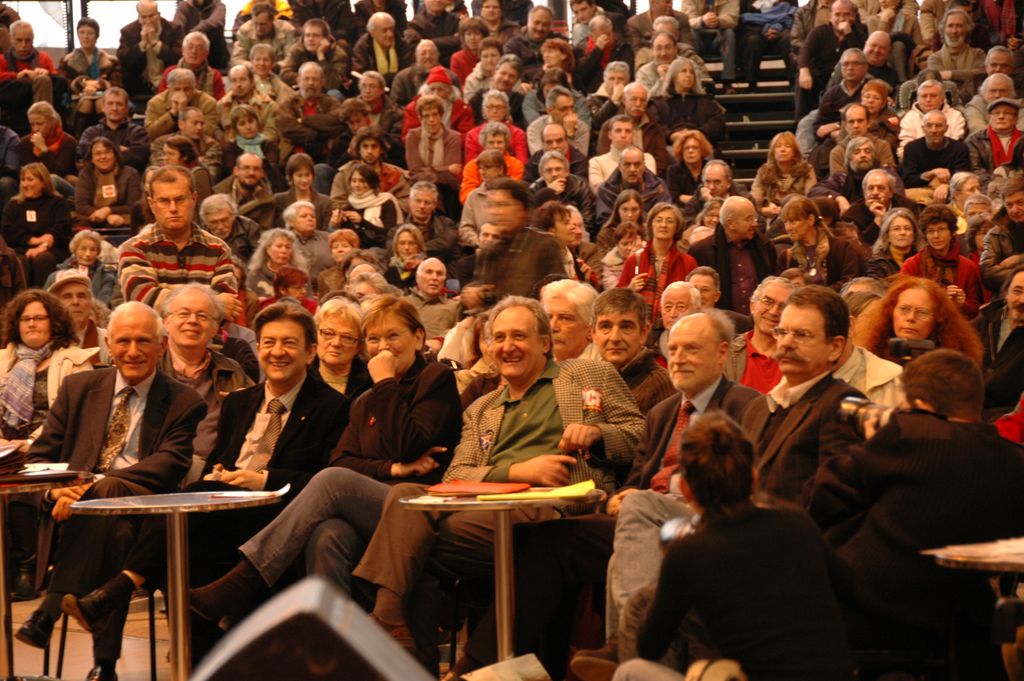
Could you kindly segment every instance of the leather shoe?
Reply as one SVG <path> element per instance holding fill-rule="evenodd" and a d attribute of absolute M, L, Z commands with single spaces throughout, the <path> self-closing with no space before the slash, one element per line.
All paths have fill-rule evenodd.
<path fill-rule="evenodd" d="M 112 669 L 108 669 L 101 665 L 96 665 L 88 674 L 85 681 L 117 681 L 117 673 Z"/>
<path fill-rule="evenodd" d="M 67 594 L 63 596 L 61 603 L 62 610 L 74 619 L 84 629 L 89 632 L 103 630 L 110 616 L 118 604 L 112 594 L 103 587 L 100 587 L 83 596 L 77 597 L 72 594 Z"/>
<path fill-rule="evenodd" d="M 15 579 L 12 594 L 12 602 L 21 602 L 33 600 L 38 597 L 38 593 L 35 588 L 35 577 L 34 573 L 25 571 L 20 571 Z"/>
<path fill-rule="evenodd" d="M 29 617 L 27 621 L 23 623 L 16 634 L 16 639 L 30 646 L 42 649 L 46 647 L 51 637 L 54 626 L 54 621 L 52 617 L 40 610 L 36 610 Z"/>

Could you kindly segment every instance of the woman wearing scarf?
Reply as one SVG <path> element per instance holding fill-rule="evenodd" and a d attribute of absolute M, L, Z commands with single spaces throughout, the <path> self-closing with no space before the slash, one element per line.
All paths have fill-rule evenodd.
<path fill-rule="evenodd" d="M 64 378 L 71 374 L 92 369 L 91 359 L 99 350 L 77 348 L 71 321 L 59 300 L 51 294 L 30 289 L 19 294 L 5 306 L 2 322 L 6 346 L 0 352 L 0 444 L 18 446 L 26 450 L 38 435 Z M 37 540 L 37 514 L 30 496 L 12 498 L 10 505 L 10 530 L 13 552 L 18 573 L 14 589 L 16 601 L 36 598 L 35 577 L 35 552 Z"/>
<path fill-rule="evenodd" d="M 668 285 L 677 281 L 685 281 L 690 271 L 697 267 L 697 261 L 679 248 L 678 242 L 685 228 L 685 220 L 680 210 L 672 204 L 663 202 L 655 205 L 648 213 L 646 222 L 647 244 L 642 251 L 629 255 L 624 264 L 618 286 L 631 288 L 643 296 L 651 311 L 651 319 L 658 319 L 660 315 L 660 300 L 663 292 Z"/>
<path fill-rule="evenodd" d="M 767 160 L 758 170 L 751 188 L 751 195 L 762 216 L 770 221 L 779 215 L 783 202 L 791 195 L 805 196 L 812 186 L 817 182 L 814 170 L 804 159 L 794 133 L 786 131 L 776 134 L 770 143 Z"/>
<path fill-rule="evenodd" d="M 74 137 L 64 132 L 60 117 L 50 103 L 40 101 L 29 107 L 27 115 L 31 129 L 30 134 L 22 138 L 19 147 L 19 154 L 23 165 L 35 161 L 42 163 L 54 177 L 54 183 L 62 194 L 70 198 L 74 192 L 73 186 L 77 181 L 76 155 L 77 141 Z"/>
<path fill-rule="evenodd" d="M 918 223 L 924 233 L 927 245 L 923 251 L 905 261 L 900 272 L 907 275 L 928 279 L 939 284 L 968 320 L 975 317 L 982 302 L 982 285 L 979 268 L 969 259 L 961 255 L 960 243 L 955 237 L 957 222 L 956 214 L 945 204 L 931 204 L 922 211 Z"/>
<path fill-rule="evenodd" d="M 801 196 L 794 196 L 783 205 L 780 216 L 792 241 L 792 246 L 781 254 L 779 269 L 798 268 L 804 275 L 808 283 L 828 286 L 838 291 L 847 281 L 862 274 L 863 262 L 855 247 L 847 240 L 835 238 L 823 223 L 817 205 L 814 201 Z"/>
<path fill-rule="evenodd" d="M 51 175 L 43 164 L 38 162 L 25 165 L 21 168 L 19 191 L 5 206 L 0 221 L 0 231 L 6 243 L 19 255 L 29 286 L 41 287 L 58 264 L 69 256 L 69 244 L 71 236 L 70 203 L 55 191 Z"/>
<path fill-rule="evenodd" d="M 872 254 L 868 257 L 865 267 L 866 275 L 875 279 L 884 280 L 898 274 L 904 262 L 925 247 L 924 237 L 918 230 L 916 216 L 907 208 L 893 208 L 885 214 L 878 236 L 872 248 Z"/>
<path fill-rule="evenodd" d="M 75 207 L 79 228 L 123 227 L 129 223 L 132 208 L 143 199 L 141 179 L 134 168 L 122 165 L 121 153 L 116 144 L 106 138 L 97 137 L 90 146 L 90 159 L 82 170 L 75 191 Z"/>
<path fill-rule="evenodd" d="M 357 233 L 364 248 L 384 249 L 387 235 L 402 219 L 402 212 L 395 197 L 390 193 L 380 191 L 380 179 L 376 171 L 367 164 L 357 162 L 352 171 L 349 181 L 350 190 L 341 214 L 342 218 L 341 227 L 348 227 Z"/>
<path fill-rule="evenodd" d="M 426 249 L 424 237 L 420 229 L 407 223 L 396 230 L 392 243 L 392 256 L 384 276 L 388 283 L 400 289 L 405 293 L 409 293 L 416 286 L 416 270 L 426 257 Z"/>
<path fill-rule="evenodd" d="M 101 50 L 96 45 L 100 30 L 99 22 L 90 17 L 84 17 L 78 21 L 76 30 L 80 46 L 69 53 L 61 60 L 59 70 L 69 83 L 74 114 L 74 131 L 78 136 L 87 127 L 100 121 L 102 114 L 99 104 L 104 92 L 113 86 L 121 86 L 121 78 L 120 65 L 116 57 Z"/>
<path fill-rule="evenodd" d="M 419 120 L 419 127 L 409 129 L 405 142 L 406 165 L 413 183 L 424 180 L 434 182 L 440 190 L 446 208 L 459 205 L 456 201 L 460 187 L 463 168 L 463 145 L 461 135 L 445 125 L 444 118 L 445 105 L 442 99 L 434 95 L 425 94 L 418 97 L 410 106 L 415 106 Z"/>
<path fill-rule="evenodd" d="M 662 123 L 669 132 L 670 143 L 686 129 L 700 130 L 712 145 L 719 143 L 725 136 L 725 112 L 721 105 L 717 103 L 711 94 L 707 93 L 698 77 L 696 65 L 691 59 L 680 57 L 672 62 L 662 80 L 660 88 L 655 88 L 651 95 L 664 97 L 668 116 L 662 118 Z"/>
<path fill-rule="evenodd" d="M 288 266 L 303 270 L 308 270 L 305 257 L 298 248 L 297 235 L 289 229 L 271 229 L 263 233 L 249 263 L 246 286 L 260 297 L 269 297 L 275 295 L 273 283 L 277 273 L 281 267 Z"/>

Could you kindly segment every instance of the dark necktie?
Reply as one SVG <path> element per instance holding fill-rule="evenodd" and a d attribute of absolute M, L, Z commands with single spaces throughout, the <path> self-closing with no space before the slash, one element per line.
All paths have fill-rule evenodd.
<path fill-rule="evenodd" d="M 96 469 L 96 472 L 101 473 L 108 471 L 117 457 L 123 449 L 126 443 L 130 425 L 129 400 L 135 392 L 133 387 L 127 386 L 118 393 L 119 397 L 109 425 Z"/>
<path fill-rule="evenodd" d="M 696 410 L 694 406 L 688 399 L 681 405 L 669 444 L 663 456 L 661 469 L 651 478 L 650 490 L 664 494 L 668 492 L 671 478 L 678 466 L 680 458 L 680 447 L 682 435 L 690 423 L 691 415 Z"/>
<path fill-rule="evenodd" d="M 273 453 L 282 430 L 282 416 L 287 410 L 283 403 L 274 397 L 267 406 L 267 411 L 270 415 L 266 429 L 257 444 L 257 450 L 255 455 L 251 457 L 246 467 L 249 470 L 261 471 L 266 467 Z"/>

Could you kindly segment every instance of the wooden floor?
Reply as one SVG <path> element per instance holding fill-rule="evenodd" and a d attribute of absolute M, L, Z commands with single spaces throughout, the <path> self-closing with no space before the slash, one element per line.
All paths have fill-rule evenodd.
<path fill-rule="evenodd" d="M 150 676 L 148 640 L 149 632 L 146 599 L 135 601 L 126 624 L 121 659 L 118 664 L 117 670 L 119 681 L 149 681 Z M 79 628 L 72 618 L 69 623 L 64 667 L 61 678 L 76 681 L 82 681 L 93 666 L 91 635 Z M 14 640 L 14 672 L 19 675 L 40 675 L 43 669 L 43 651 Z M 157 651 L 157 680 L 166 681 L 171 677 L 168 659 L 169 641 L 166 618 L 158 597 L 156 621 Z M 13 604 L 12 618 L 15 631 L 38 605 L 40 600 Z M 50 672 L 51 677 L 56 675 L 56 661 L 60 630 L 60 621 L 53 633 Z"/>

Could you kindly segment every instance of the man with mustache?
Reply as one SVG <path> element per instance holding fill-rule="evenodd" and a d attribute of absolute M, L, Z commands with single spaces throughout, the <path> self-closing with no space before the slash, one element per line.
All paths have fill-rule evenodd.
<path fill-rule="evenodd" d="M 1024 264 L 1019 264 L 1013 269 L 1002 289 L 1002 294 L 982 309 L 978 317 L 972 322 L 982 339 L 984 351 L 983 368 L 985 383 L 985 419 L 989 421 L 1014 409 L 1024 389 Z"/>
<path fill-rule="evenodd" d="M 774 334 L 777 340 L 774 356 L 779 365 L 783 378 L 768 394 L 751 403 L 743 415 L 742 426 L 755 443 L 759 454 L 757 466 L 759 491 L 802 504 L 806 485 L 812 480 L 820 464 L 860 441 L 852 427 L 836 417 L 840 400 L 850 396 L 863 397 L 862 393 L 832 376 L 832 367 L 843 353 L 849 328 L 849 310 L 837 292 L 825 287 L 810 284 L 790 294 Z"/>

